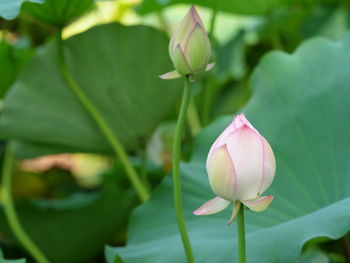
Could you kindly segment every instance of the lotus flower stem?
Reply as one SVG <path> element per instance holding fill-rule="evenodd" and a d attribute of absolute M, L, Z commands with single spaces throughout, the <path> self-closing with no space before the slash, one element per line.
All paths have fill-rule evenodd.
<path fill-rule="evenodd" d="M 208 34 L 209 38 L 213 44 L 214 42 L 214 34 L 216 22 L 216 18 L 217 18 L 219 4 L 220 0 L 212 0 L 214 8 L 212 9 L 212 13 L 211 17 L 209 30 Z"/>
<path fill-rule="evenodd" d="M 180 175 L 180 153 L 181 139 L 183 134 L 186 117 L 186 113 L 190 102 L 191 94 L 191 76 L 186 76 L 183 95 L 179 114 L 176 127 L 175 136 L 173 143 L 172 160 L 173 191 L 174 197 L 174 203 L 176 216 L 178 227 L 182 240 L 183 245 L 186 255 L 188 263 L 194 263 L 194 259 L 189 238 L 187 232 L 184 220 L 182 204 L 181 180 Z"/>
<path fill-rule="evenodd" d="M 194 100 L 193 97 L 190 100 L 190 101 L 187 114 L 187 120 L 191 133 L 192 137 L 193 137 L 198 134 L 201 130 L 202 128 L 201 123 L 199 117 L 198 111 Z"/>
<path fill-rule="evenodd" d="M 204 125 L 208 123 L 209 122 L 210 112 L 211 111 L 213 98 L 215 94 L 213 94 L 216 87 L 214 86 L 216 85 L 214 80 L 213 79 L 213 75 L 208 75 L 203 81 L 203 88 L 202 103 L 201 116 L 202 122 Z M 216 22 L 217 21 L 219 5 L 221 0 L 212 0 L 212 5 L 213 5 L 210 22 L 208 34 L 210 40 L 213 46 L 215 47 L 217 43 L 216 42 L 214 35 Z M 214 61 L 216 56 L 215 52 L 215 48 L 214 48 L 212 53 L 212 57 L 214 57 Z"/>
<path fill-rule="evenodd" d="M 10 227 L 17 239 L 23 246 L 32 256 L 36 262 L 41 263 L 49 263 L 49 261 L 40 249 L 36 245 L 27 234 L 21 224 L 15 209 L 14 202 L 12 197 L 11 188 L 12 182 L 11 178 L 12 174 L 13 158 L 10 142 L 6 147 L 5 157 L 3 165 L 2 178 L 2 198 L 4 209 L 5 214 Z"/>
<path fill-rule="evenodd" d="M 245 235 L 245 231 L 244 212 L 244 208 L 243 204 L 241 208 L 239 211 L 237 218 L 237 224 L 238 242 L 238 247 L 239 263 L 246 263 L 246 252 Z"/>
<path fill-rule="evenodd" d="M 59 66 L 62 76 L 66 82 L 66 83 L 83 106 L 90 115 L 100 129 L 102 133 L 108 141 L 113 149 L 116 155 L 121 162 L 124 168 L 126 174 L 128 178 L 135 190 L 141 202 L 146 202 L 149 198 L 149 192 L 142 182 L 142 181 L 131 163 L 127 154 L 123 146 L 101 114 L 86 95 L 77 82 L 71 74 L 66 64 L 64 56 L 63 47 L 62 35 L 61 30 L 58 34 L 58 52 Z"/>
<path fill-rule="evenodd" d="M 141 159 L 140 171 L 139 172 L 141 178 L 143 182 L 143 183 L 148 190 L 151 188 L 150 183 L 148 179 L 147 170 L 147 156 L 146 151 L 145 149 L 141 149 L 139 154 Z"/>

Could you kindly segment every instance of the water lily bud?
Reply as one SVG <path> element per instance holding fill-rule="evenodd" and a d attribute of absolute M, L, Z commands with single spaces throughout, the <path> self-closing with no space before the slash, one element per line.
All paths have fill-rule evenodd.
<path fill-rule="evenodd" d="M 211 47 L 210 42 L 202 22 L 194 6 L 192 6 L 189 11 L 183 19 L 174 33 L 171 38 L 169 46 L 169 54 L 176 70 L 165 74 L 159 77 L 166 79 L 171 79 L 181 77 L 181 75 L 192 75 L 203 72 L 212 68 L 214 64 L 208 64 L 208 61 L 211 54 Z"/>
<path fill-rule="evenodd" d="M 206 166 L 210 184 L 213 191 L 217 197 L 209 201 L 194 212 L 197 215 L 206 215 L 219 212 L 226 208 L 230 202 L 234 203 L 233 213 L 229 223 L 233 221 L 239 210 L 241 203 L 254 211 L 259 212 L 265 210 L 269 205 L 274 197 L 270 196 L 260 196 L 271 184 L 275 175 L 276 165 L 275 158 L 271 147 L 264 137 L 253 127 L 243 114 L 235 117 L 233 121 L 222 133 L 213 144 L 208 155 Z"/>

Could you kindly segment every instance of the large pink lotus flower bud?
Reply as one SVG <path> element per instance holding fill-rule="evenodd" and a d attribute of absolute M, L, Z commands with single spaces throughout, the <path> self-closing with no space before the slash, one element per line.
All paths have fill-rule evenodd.
<path fill-rule="evenodd" d="M 240 208 L 241 203 L 254 211 L 259 212 L 264 210 L 268 207 L 274 196 L 260 196 L 271 184 L 275 175 L 276 165 L 274 154 L 269 144 L 266 140 L 250 123 L 246 118 L 244 113 L 235 117 L 233 121 L 221 134 L 214 143 L 211 148 L 208 155 L 206 166 L 210 184 L 213 191 L 217 197 L 207 202 L 194 212 L 195 215 L 207 215 L 219 212 L 226 208 L 230 202 L 234 203 L 233 213 L 230 219 L 229 224 L 234 220 Z"/>
<path fill-rule="evenodd" d="M 215 64 L 208 64 L 208 61 L 211 54 L 211 47 L 210 42 L 202 22 L 194 6 L 192 6 L 175 31 L 171 38 L 169 46 L 169 54 L 176 70 L 165 74 L 159 77 L 166 79 L 172 79 L 181 77 L 181 75 L 194 75 L 211 69 Z"/>

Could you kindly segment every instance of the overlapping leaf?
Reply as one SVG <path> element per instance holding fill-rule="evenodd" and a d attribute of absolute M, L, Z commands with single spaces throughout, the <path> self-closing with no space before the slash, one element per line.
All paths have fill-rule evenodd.
<path fill-rule="evenodd" d="M 168 82 L 160 80 L 158 75 L 171 68 L 169 57 L 159 55 L 167 53 L 168 39 L 164 34 L 154 29 L 143 26 L 126 27 L 118 24 L 110 24 L 96 27 L 66 41 L 65 46 L 65 55 L 72 73 L 86 94 L 102 114 L 126 148 L 133 149 L 143 144 L 156 126 L 172 107 L 181 91 L 177 81 Z M 2 137 L 18 140 L 16 151 L 18 155 L 25 157 L 49 153 L 75 151 L 102 152 L 107 153 L 111 151 L 110 147 L 94 122 L 61 77 L 58 67 L 55 42 L 42 48 L 21 75 L 6 97 L 3 113 L 0 119 L 0 129 Z"/>
<path fill-rule="evenodd" d="M 1 0 L 0 3 L 0 16 L 6 19 L 13 19 L 19 14 L 21 6 L 24 3 L 22 2 L 28 1 L 36 3 L 41 3 L 45 0 Z"/>
<path fill-rule="evenodd" d="M 125 229 L 128 216 L 136 204 L 136 197 L 127 186 L 122 188 L 123 182 L 118 184 L 119 179 L 114 176 L 110 176 L 104 182 L 103 186 L 100 192 L 88 193 L 83 192 L 74 194 L 69 198 L 62 200 L 22 200 L 17 203 L 17 210 L 21 221 L 24 227 L 30 236 L 52 263 L 79 263 L 89 261 L 98 255 L 105 244 L 116 238 L 117 235 L 123 235 L 123 230 Z M 1 205 L 0 207 L 0 218 L 1 234 L 6 236 L 7 239 L 14 237 L 9 227 Z M 12 263 L 20 263 L 26 261 L 15 261 Z"/>
<path fill-rule="evenodd" d="M 47 24 L 62 27 L 67 24 L 73 19 L 78 17 L 86 12 L 91 9 L 92 9 L 94 2 L 93 0 L 46 0 L 42 3 L 23 3 L 23 11 L 34 17 L 39 20 Z"/>

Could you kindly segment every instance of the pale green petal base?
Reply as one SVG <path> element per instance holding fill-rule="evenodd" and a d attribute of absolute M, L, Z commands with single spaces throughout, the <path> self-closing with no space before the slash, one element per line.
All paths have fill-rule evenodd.
<path fill-rule="evenodd" d="M 162 79 L 177 79 L 181 77 L 182 75 L 175 70 L 174 71 L 168 72 L 164 74 L 159 76 Z"/>
<path fill-rule="evenodd" d="M 238 214 L 239 211 L 241 206 L 241 202 L 239 201 L 235 201 L 233 207 L 233 209 L 231 217 L 228 223 L 228 225 L 231 225 L 234 220 Z"/>
<path fill-rule="evenodd" d="M 209 71 L 214 67 L 216 63 L 214 61 L 213 63 L 209 63 L 207 66 L 205 71 Z"/>
<path fill-rule="evenodd" d="M 177 79 L 182 77 L 182 75 L 175 70 L 173 71 L 171 71 L 159 76 L 159 78 L 164 79 Z M 215 66 L 215 62 L 211 63 L 210 62 L 207 66 L 205 71 L 209 71 L 210 70 Z"/>
<path fill-rule="evenodd" d="M 271 196 L 262 196 L 254 200 L 243 201 L 241 202 L 251 210 L 257 212 L 261 212 L 268 208 L 272 201 L 274 197 L 270 195 Z"/>

